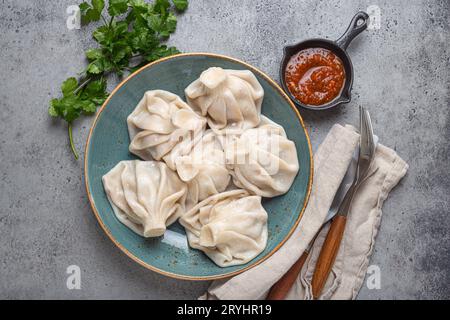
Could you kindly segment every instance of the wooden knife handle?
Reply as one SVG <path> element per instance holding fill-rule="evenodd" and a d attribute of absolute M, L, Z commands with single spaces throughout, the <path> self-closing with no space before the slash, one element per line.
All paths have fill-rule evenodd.
<path fill-rule="evenodd" d="M 322 247 L 319 257 L 316 264 L 315 269 L 312 280 L 312 291 L 314 299 L 318 299 L 319 298 L 327 280 L 330 272 L 334 263 L 336 257 L 339 250 L 345 227 L 346 221 L 346 216 L 338 215 L 332 219 L 331 225 L 325 240 Z"/>
<path fill-rule="evenodd" d="M 268 296 L 267 294 L 266 300 L 283 300 L 286 296 L 296 280 L 308 256 L 308 251 L 304 251 L 304 252 L 301 256 L 292 266 L 287 272 L 284 276 L 275 283 L 270 290 Z"/>

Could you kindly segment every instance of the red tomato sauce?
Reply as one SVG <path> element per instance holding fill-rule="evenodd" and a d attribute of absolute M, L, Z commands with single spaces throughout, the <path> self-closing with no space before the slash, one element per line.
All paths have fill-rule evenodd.
<path fill-rule="evenodd" d="M 329 50 L 322 48 L 308 48 L 301 51 L 291 57 L 287 65 L 285 72 L 285 81 L 291 94 L 298 100 L 306 105 L 320 106 L 334 100 L 340 93 L 343 87 L 345 80 L 345 71 L 342 61 L 333 53 Z"/>

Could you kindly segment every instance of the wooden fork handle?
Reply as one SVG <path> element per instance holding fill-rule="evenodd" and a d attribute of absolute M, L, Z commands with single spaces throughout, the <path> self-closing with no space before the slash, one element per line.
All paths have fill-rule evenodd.
<path fill-rule="evenodd" d="M 336 215 L 333 219 L 331 223 L 330 228 L 327 235 L 320 252 L 319 257 L 316 264 L 315 269 L 312 280 L 312 291 L 314 299 L 318 299 L 319 298 L 327 280 L 333 265 L 338 252 L 343 235 L 345 227 L 346 221 L 346 216 L 340 215 Z"/>
<path fill-rule="evenodd" d="M 304 252 L 301 256 L 280 280 L 274 284 L 270 290 L 266 300 L 283 300 L 286 296 L 296 280 L 308 256 L 308 251 L 304 251 Z"/>

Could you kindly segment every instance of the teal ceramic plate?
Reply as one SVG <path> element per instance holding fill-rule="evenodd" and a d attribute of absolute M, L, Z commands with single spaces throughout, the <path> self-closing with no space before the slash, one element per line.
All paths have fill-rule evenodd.
<path fill-rule="evenodd" d="M 114 243 L 126 254 L 135 261 L 147 268 L 165 275 L 176 278 L 195 280 L 211 280 L 235 275 L 256 265 L 270 256 L 287 240 L 300 220 L 309 196 L 312 178 L 312 166 L 311 149 L 308 135 L 298 111 L 280 87 L 266 75 L 252 66 L 235 59 L 214 54 L 196 53 L 192 54 L 182 54 L 159 60 L 144 67 L 126 79 L 114 90 L 97 115 L 89 134 L 86 147 L 85 162 L 85 179 L 87 191 L 92 208 L 101 226 Z M 263 200 L 263 204 L 269 215 L 268 225 L 269 235 L 266 249 L 258 256 L 247 264 L 223 268 L 216 265 L 200 251 L 188 247 L 184 229 L 177 223 L 170 226 L 163 237 L 147 239 L 139 236 L 118 221 L 108 201 L 102 185 L 102 177 L 121 160 L 136 159 L 128 150 L 129 140 L 126 119 L 147 90 L 158 89 L 168 90 L 184 98 L 184 89 L 206 69 L 213 66 L 231 69 L 247 69 L 254 73 L 265 90 L 265 95 L 262 107 L 262 113 L 283 126 L 289 138 L 296 143 L 300 167 L 299 173 L 288 193 L 282 196 Z"/>

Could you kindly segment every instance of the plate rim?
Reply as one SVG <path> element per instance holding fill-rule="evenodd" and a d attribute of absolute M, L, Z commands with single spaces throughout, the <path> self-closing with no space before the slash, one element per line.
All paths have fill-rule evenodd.
<path fill-rule="evenodd" d="M 292 101 L 278 84 L 266 74 L 257 68 L 241 60 L 224 55 L 214 53 L 200 52 L 192 52 L 188 53 L 181 53 L 156 60 L 147 64 L 128 76 L 115 87 L 97 112 L 90 128 L 86 142 L 84 153 L 84 174 L 85 186 L 91 208 L 99 224 L 108 237 L 124 254 L 137 263 L 147 269 L 168 277 L 182 280 L 201 281 L 208 281 L 232 277 L 248 270 L 258 265 L 266 260 L 279 250 L 284 243 L 290 238 L 302 218 L 310 197 L 314 172 L 313 169 L 313 154 L 309 135 L 302 117 Z M 91 137 L 101 114 L 104 110 L 115 93 L 126 83 L 135 76 L 146 69 L 158 64 L 176 58 L 190 56 L 204 56 L 217 58 L 235 62 L 244 66 L 264 78 L 288 103 L 295 113 L 305 134 L 308 146 L 310 162 L 309 177 L 306 193 L 302 208 L 294 224 L 286 236 L 264 257 L 244 268 L 230 272 L 218 275 L 204 276 L 197 276 L 181 275 L 163 270 L 151 265 L 137 257 L 125 247 L 117 241 L 101 218 L 97 210 L 92 196 L 90 192 L 88 170 L 88 156 Z"/>

